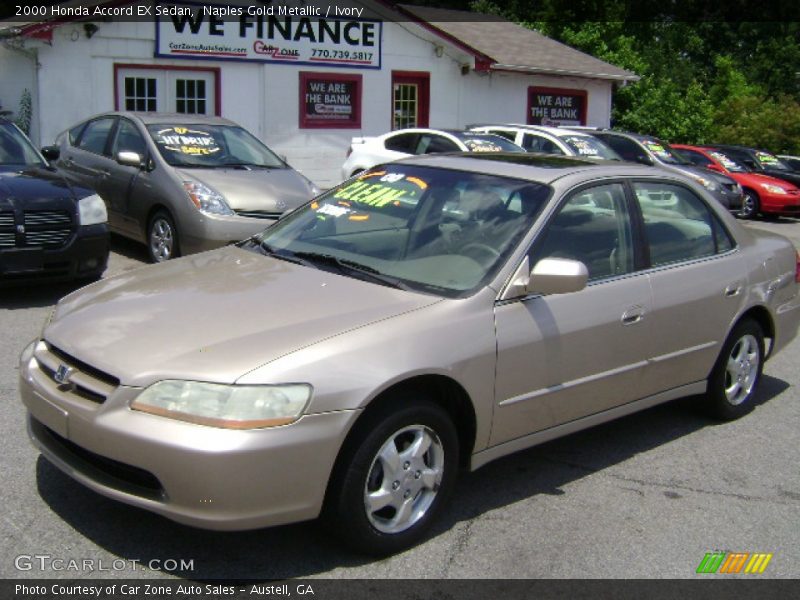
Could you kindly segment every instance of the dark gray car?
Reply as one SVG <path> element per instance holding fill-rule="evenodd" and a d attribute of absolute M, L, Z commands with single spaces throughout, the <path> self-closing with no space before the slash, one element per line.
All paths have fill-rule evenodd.
<path fill-rule="evenodd" d="M 298 207 L 320 192 L 313 184 L 252 135 L 232 121 L 217 117 L 148 113 L 106 113 L 84 121 L 58 136 L 55 147 L 45 148 L 45 153 L 72 181 L 95 189 L 106 202 L 112 231 L 146 244 L 152 262 L 160 262 L 178 255 L 199 252 L 242 240 L 264 229 L 286 211 Z"/>
<path fill-rule="evenodd" d="M 632 133 L 603 130 L 592 130 L 591 134 L 597 137 L 613 148 L 624 160 L 652 166 L 658 166 L 690 177 L 702 185 L 724 206 L 732 212 L 738 213 L 741 209 L 743 200 L 743 191 L 740 185 L 730 177 L 694 165 L 673 151 L 668 144 L 654 137 Z"/>

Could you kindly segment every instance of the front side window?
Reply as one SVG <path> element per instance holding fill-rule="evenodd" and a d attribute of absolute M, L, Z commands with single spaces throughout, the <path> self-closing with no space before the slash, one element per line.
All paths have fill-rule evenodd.
<path fill-rule="evenodd" d="M 427 154 L 449 152 L 457 152 L 461 149 L 451 140 L 439 135 L 429 134 L 421 134 L 415 153 L 416 154 Z"/>
<path fill-rule="evenodd" d="M 133 123 L 126 119 L 121 119 L 113 146 L 112 155 L 116 157 L 119 152 L 134 152 L 140 155 L 140 157 L 144 157 L 146 153 L 146 143 L 141 134 Z"/>
<path fill-rule="evenodd" d="M 732 246 L 732 241 L 722 225 L 705 203 L 690 190 L 678 185 L 656 182 L 634 182 L 633 186 L 643 216 L 651 266 L 658 266 L 706 257 L 729 250 Z"/>
<path fill-rule="evenodd" d="M 551 194 L 551 188 L 543 184 L 490 175 L 407 165 L 387 165 L 347 181 L 289 215 L 243 246 L 285 260 L 380 284 L 448 297 L 461 297 L 470 295 L 485 285 L 498 271 L 521 241 Z"/>
<path fill-rule="evenodd" d="M 245 130 L 238 126 L 215 124 L 180 124 L 159 123 L 147 125 L 148 131 L 160 153 L 167 163 L 173 166 L 186 167 L 217 168 L 242 167 L 287 168 L 284 162 L 260 141 Z"/>
<path fill-rule="evenodd" d="M 97 154 L 104 154 L 107 145 L 108 137 L 115 122 L 115 118 L 102 118 L 89 122 L 86 126 L 81 135 L 78 143 L 78 147 L 83 150 Z"/>
<path fill-rule="evenodd" d="M 582 262 L 588 269 L 590 281 L 628 273 L 634 271 L 634 246 L 632 240 L 631 220 L 626 206 L 624 188 L 619 182 L 587 188 L 576 193 L 563 205 L 534 245 L 531 266 L 543 258 L 565 258 Z"/>
<path fill-rule="evenodd" d="M 529 152 L 537 152 L 549 154 L 563 155 L 564 153 L 558 145 L 552 141 L 542 136 L 526 133 L 523 138 L 523 147 Z"/>

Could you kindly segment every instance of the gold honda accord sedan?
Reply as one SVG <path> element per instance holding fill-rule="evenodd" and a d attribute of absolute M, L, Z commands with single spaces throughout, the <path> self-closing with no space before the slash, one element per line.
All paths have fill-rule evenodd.
<path fill-rule="evenodd" d="M 506 454 L 679 397 L 693 396 L 720 419 L 733 419 L 751 411 L 764 362 L 796 336 L 800 314 L 798 255 L 789 241 L 777 235 L 743 229 L 702 187 L 680 175 L 637 165 L 523 154 L 422 156 L 373 168 L 317 197 L 242 243 L 114 276 L 70 294 L 59 303 L 41 333 L 21 354 L 20 388 L 33 444 L 56 466 L 94 491 L 190 525 L 219 530 L 249 529 L 322 517 L 357 550 L 388 555 L 418 542 L 444 508 L 460 469 L 475 469 Z"/>

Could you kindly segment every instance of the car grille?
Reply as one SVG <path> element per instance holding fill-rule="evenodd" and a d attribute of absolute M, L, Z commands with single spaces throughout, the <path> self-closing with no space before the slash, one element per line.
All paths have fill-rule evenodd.
<path fill-rule="evenodd" d="M 16 243 L 15 221 L 13 212 L 0 212 L 0 247 L 14 247 Z"/>
<path fill-rule="evenodd" d="M 42 247 L 48 249 L 54 249 L 62 247 L 68 243 L 73 233 L 73 218 L 69 211 L 63 210 L 24 211 L 20 224 L 15 218 L 15 213 L 10 211 L 0 213 L 0 248 L 23 247 Z M 24 225 L 24 232 L 16 230 L 18 225 Z"/>
<path fill-rule="evenodd" d="M 31 416 L 31 429 L 37 439 L 51 452 L 80 472 L 104 485 L 123 492 L 156 500 L 162 500 L 164 496 L 164 489 L 157 477 L 149 471 L 99 455 L 86 449 L 63 437 Z"/>
<path fill-rule="evenodd" d="M 235 210 L 234 212 L 239 216 L 251 218 L 276 220 L 284 213 L 280 212 L 277 212 L 245 210 Z"/>
<path fill-rule="evenodd" d="M 120 380 L 73 357 L 52 345 L 46 343 L 37 347 L 35 357 L 41 371 L 59 385 L 59 389 L 65 394 L 78 397 L 101 405 L 116 389 L 120 384 Z M 66 382 L 57 381 L 58 370 L 63 367 L 70 369 Z"/>

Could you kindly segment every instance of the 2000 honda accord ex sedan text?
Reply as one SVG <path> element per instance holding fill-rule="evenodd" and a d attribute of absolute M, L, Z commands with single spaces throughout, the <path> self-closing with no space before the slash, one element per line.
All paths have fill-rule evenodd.
<path fill-rule="evenodd" d="M 21 355 L 21 392 L 34 444 L 59 468 L 95 491 L 187 524 L 214 529 L 245 529 L 323 517 L 356 548 L 374 554 L 393 553 L 418 541 L 444 507 L 460 467 L 474 469 L 508 453 L 680 396 L 705 394 L 706 407 L 725 420 L 749 412 L 764 361 L 795 337 L 800 319 L 797 253 L 783 237 L 744 229 L 695 182 L 651 167 L 522 154 L 420 156 L 375 168 L 345 182 L 276 222 L 267 230 L 239 244 L 114 276 L 64 297 L 41 334 Z"/>

